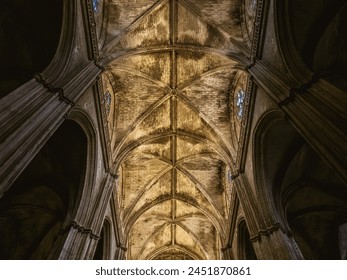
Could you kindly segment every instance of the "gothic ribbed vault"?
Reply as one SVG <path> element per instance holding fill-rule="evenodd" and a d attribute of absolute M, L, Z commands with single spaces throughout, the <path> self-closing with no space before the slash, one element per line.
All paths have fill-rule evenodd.
<path fill-rule="evenodd" d="M 0 259 L 114 259 L 221 259 L 225 260 L 280 259 L 347 259 L 347 110 L 347 39 L 347 0 L 72 0 L 36 1 L 8 0 L 3 2 L 0 18 Z"/>
<path fill-rule="evenodd" d="M 236 171 L 235 161 L 237 156 L 247 83 L 247 74 L 243 71 L 240 63 L 244 58 L 241 48 L 249 48 L 255 1 L 245 1 L 246 7 L 236 0 L 213 1 L 209 0 L 201 1 L 119 1 L 113 0 L 95 7 L 101 60 L 106 66 L 102 79 L 105 96 L 105 105 L 113 162 L 117 169 L 118 182 L 115 188 L 115 198 L 121 207 L 121 217 L 128 248 L 127 259 L 219 259 L 222 244 L 226 237 L 226 223 L 228 218 L 231 187 L 227 179 Z M 247 9 L 247 20 L 242 20 L 241 13 Z"/>

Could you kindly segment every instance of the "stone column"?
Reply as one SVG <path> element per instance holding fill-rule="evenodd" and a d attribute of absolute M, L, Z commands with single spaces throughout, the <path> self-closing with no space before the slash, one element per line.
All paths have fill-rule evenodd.
<path fill-rule="evenodd" d="M 111 201 L 112 197 L 112 192 L 117 180 L 116 176 L 110 173 L 106 173 L 101 185 L 99 193 L 96 195 L 94 200 L 89 204 L 93 207 L 89 207 L 87 215 L 91 218 L 87 222 L 89 228 L 93 229 L 93 231 L 99 235 L 102 229 L 104 223 L 106 210 L 109 203 L 114 203 Z M 90 244 L 84 254 L 79 256 L 80 259 L 92 259 L 94 255 L 96 249 L 97 243 L 95 238 Z M 81 244 L 82 247 L 85 244 Z M 118 236 L 118 233 L 115 234 Z M 119 246 L 117 243 L 117 247 Z"/>
<path fill-rule="evenodd" d="M 0 171 L 0 198 L 24 169 L 64 120 L 64 116 L 74 105 L 81 96 L 95 81 L 101 70 L 95 65 L 94 61 L 89 61 L 85 65 L 81 66 L 78 72 L 66 79 L 62 87 L 56 88 L 39 77 L 30 81 L 0 100 L 0 165 L 2 167 Z"/>
<path fill-rule="evenodd" d="M 247 178 L 241 173 L 235 180 L 236 188 L 245 217 L 250 235 L 250 238 L 254 248 L 256 255 L 258 259 L 304 259 L 296 244 L 295 240 L 285 232 L 284 227 L 275 218 L 265 221 L 262 217 L 267 216 L 276 217 L 275 213 L 263 213 L 262 209 L 255 199 L 249 184 L 248 185 Z"/>
<path fill-rule="evenodd" d="M 286 115 L 293 125 L 318 154 L 332 167 L 343 181 L 347 184 L 346 160 L 347 152 L 347 136 L 346 132 L 347 120 L 346 108 L 347 104 L 346 92 L 321 79 L 304 65 L 297 51 L 285 17 L 278 18 L 278 13 L 283 12 L 280 1 L 258 1 L 260 14 L 256 17 L 255 32 L 251 55 L 252 59 L 251 63 L 246 67 L 256 84 L 261 87 Z"/>
<path fill-rule="evenodd" d="M 299 132 L 318 154 L 328 162 L 342 179 L 347 183 L 347 174 L 345 171 L 345 165 L 347 153 L 347 136 L 345 130 L 347 123 L 347 116 L 345 112 L 347 105 L 347 99 L 344 97 L 346 93 L 322 81 L 317 82 L 313 81 L 308 81 L 304 84 L 295 86 L 295 81 L 290 81 L 278 72 L 272 70 L 272 68 L 257 60 L 253 67 L 248 70 L 252 76 L 256 84 L 263 88 L 266 92 L 286 114 L 290 121 Z"/>

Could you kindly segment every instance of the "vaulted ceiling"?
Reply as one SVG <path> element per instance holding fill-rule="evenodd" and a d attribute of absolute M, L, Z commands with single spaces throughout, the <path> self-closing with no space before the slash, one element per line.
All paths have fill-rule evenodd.
<path fill-rule="evenodd" d="M 127 259 L 219 259 L 226 236 L 226 225 L 230 206 L 229 201 L 232 190 L 228 179 L 237 168 L 235 164 L 239 151 L 239 142 L 242 132 L 246 95 L 248 88 L 248 78 L 242 67 L 246 51 L 250 47 L 256 0 L 205 0 L 201 1 L 175 0 L 150 1 L 146 0 L 113 0 L 109 1 L 94 1 L 101 61 L 106 66 L 102 78 L 105 112 L 113 162 L 117 171 L 118 181 L 115 191 L 115 198 L 121 209 L 121 219 L 128 248 Z"/>

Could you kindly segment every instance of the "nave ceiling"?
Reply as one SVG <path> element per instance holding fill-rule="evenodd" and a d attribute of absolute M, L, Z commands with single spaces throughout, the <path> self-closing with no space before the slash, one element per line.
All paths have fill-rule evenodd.
<path fill-rule="evenodd" d="M 229 203 L 232 190 L 230 179 L 237 171 L 246 115 L 248 95 L 250 85 L 242 63 L 246 58 L 245 54 L 250 47 L 256 2 L 251 0 L 191 1 L 184 0 L 140 1 L 93 1 L 99 45 L 100 61 L 106 67 L 102 77 L 103 104 L 111 155 L 118 177 L 114 196 L 121 210 L 120 214 L 128 249 L 127 259 L 219 259 L 221 248 L 226 237 L 226 226 L 230 207 Z"/>

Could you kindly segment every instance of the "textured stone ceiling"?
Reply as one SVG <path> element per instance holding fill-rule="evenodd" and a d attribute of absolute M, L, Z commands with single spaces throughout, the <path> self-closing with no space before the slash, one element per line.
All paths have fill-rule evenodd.
<path fill-rule="evenodd" d="M 235 160 L 241 125 L 231 117 L 236 108 L 232 91 L 245 90 L 247 77 L 240 69 L 239 62 L 243 56 L 238 46 L 246 47 L 240 21 L 241 8 L 238 0 L 173 1 L 113 0 L 100 5 L 97 16 L 101 58 L 106 67 L 103 77 L 103 89 L 106 94 L 107 119 L 113 157 L 119 177 L 115 191 L 118 202 L 121 207 L 121 217 L 128 248 L 127 259 L 219 259 L 221 247 L 226 237 L 226 222 L 228 217 L 230 190 L 227 173 Z"/>

